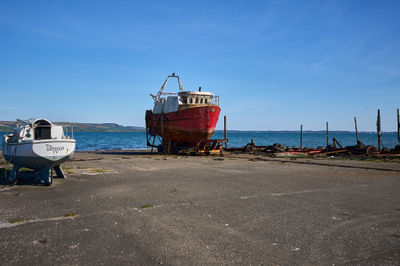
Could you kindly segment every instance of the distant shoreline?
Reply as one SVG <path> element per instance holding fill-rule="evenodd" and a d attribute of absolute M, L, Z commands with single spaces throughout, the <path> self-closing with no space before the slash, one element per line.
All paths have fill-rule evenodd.
<path fill-rule="evenodd" d="M 250 133 L 248 132 L 257 133 L 300 133 L 300 131 L 298 130 L 227 130 L 227 133 Z M 131 130 L 133 131 L 125 130 L 92 130 L 94 131 L 88 130 L 78 130 L 74 128 L 74 132 L 77 133 L 144 133 L 146 129 L 140 130 Z M 354 133 L 355 135 L 355 131 L 332 130 L 328 132 L 331 133 Z M 321 133 L 325 134 L 325 131 L 319 130 L 311 131 L 313 130 L 309 130 L 307 131 L 303 131 L 303 133 Z M 5 133 L 14 131 L 13 130 L 13 128 L 9 130 L 2 130 L 0 127 L 0 133 Z M 376 134 L 376 132 L 374 131 L 359 131 L 359 133 L 363 133 Z M 393 134 L 398 132 L 395 131 L 382 131 L 382 133 L 389 133 Z M 215 130 L 215 133 L 222 133 L 225 131 L 221 130 Z M 70 132 L 70 130 L 67 131 Z"/>
<path fill-rule="evenodd" d="M 64 122 L 54 122 L 54 124 L 61 125 L 69 131 L 71 130 L 67 128 L 73 127 L 74 132 L 145 132 L 145 128 L 137 126 L 124 126 L 114 123 L 86 123 Z M 16 126 L 16 121 L 0 121 L 0 132 L 8 132 L 12 131 Z"/>
<path fill-rule="evenodd" d="M 230 133 L 239 132 L 237 133 L 244 132 L 249 132 L 268 133 L 278 133 L 276 132 L 283 133 L 287 133 L 300 132 L 300 130 L 227 130 L 227 132 L 232 132 Z M 329 130 L 329 133 L 355 133 L 355 131 L 347 130 Z M 303 133 L 324 133 L 327 131 L 323 130 L 303 130 Z M 376 133 L 376 131 L 357 131 L 360 133 Z M 382 131 L 382 133 L 397 133 L 397 131 Z M 224 132 L 224 130 L 216 130 L 214 131 L 219 133 Z"/>
<path fill-rule="evenodd" d="M 64 122 L 54 122 L 54 124 L 61 125 L 70 131 L 69 127 L 73 126 L 74 132 L 93 132 L 91 133 L 100 132 L 113 132 L 117 133 L 122 132 L 144 132 L 146 131 L 144 127 L 136 126 L 124 126 L 114 123 L 86 123 Z M 271 133 L 286 133 L 301 132 L 298 130 L 236 130 L 232 129 L 227 131 L 233 133 L 248 132 Z M 0 121 L 0 132 L 12 132 L 16 125 L 16 121 Z M 353 133 L 356 131 L 346 130 L 331 130 L 328 132 L 337 133 Z M 325 130 L 303 130 L 303 133 L 325 133 Z M 359 133 L 376 133 L 376 131 L 359 131 Z M 383 131 L 383 133 L 397 133 L 397 131 Z M 217 133 L 225 132 L 224 130 L 220 129 L 214 131 Z"/>

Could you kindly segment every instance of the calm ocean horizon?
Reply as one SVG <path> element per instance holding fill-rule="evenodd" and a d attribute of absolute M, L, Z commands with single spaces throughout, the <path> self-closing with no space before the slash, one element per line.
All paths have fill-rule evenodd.
<path fill-rule="evenodd" d="M 145 132 L 75 132 L 74 137 L 77 142 L 76 151 L 119 150 L 123 150 L 146 149 L 146 136 Z M 260 131 L 228 131 L 228 147 L 243 147 L 253 139 L 256 145 L 271 145 L 275 143 L 279 143 L 290 147 L 294 146 L 299 148 L 300 142 L 300 133 L 295 131 L 291 132 L 283 131 L 266 132 Z M 303 147 L 315 148 L 319 146 L 326 147 L 326 136 L 325 132 L 303 132 Z M 354 132 L 343 132 L 333 131 L 329 133 L 330 144 L 334 136 L 343 146 L 356 145 L 356 137 Z M 394 148 L 398 143 L 396 132 L 383 132 L 382 139 L 385 147 Z M 377 146 L 377 134 L 374 132 L 359 132 L 359 138 L 364 144 Z M 217 130 L 211 138 L 219 139 L 223 139 L 223 132 Z"/>

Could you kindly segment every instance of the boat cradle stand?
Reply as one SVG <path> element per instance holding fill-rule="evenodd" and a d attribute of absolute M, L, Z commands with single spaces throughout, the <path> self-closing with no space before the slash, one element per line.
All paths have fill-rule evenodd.
<path fill-rule="evenodd" d="M 35 183 L 37 183 L 41 180 L 43 181 L 45 185 L 50 186 L 52 183 L 52 170 L 53 168 L 58 178 L 66 178 L 66 177 L 60 165 L 50 166 L 52 165 L 47 165 L 41 167 L 37 169 L 32 169 L 36 171 Z M 21 167 L 22 166 L 16 165 L 14 164 L 12 169 L 8 177 L 7 176 L 7 180 L 9 184 L 13 184 L 17 181 L 18 177 L 18 173 Z"/>
<path fill-rule="evenodd" d="M 226 139 L 210 139 L 206 140 L 200 141 L 195 144 L 191 145 L 182 145 L 173 141 L 162 140 L 162 144 L 158 146 L 152 146 L 152 147 L 157 147 L 159 153 L 168 154 L 178 154 L 182 152 L 185 153 L 189 152 L 194 155 L 195 154 L 202 154 L 209 155 L 213 153 L 218 153 L 223 157 L 223 143 L 227 144 L 228 140 Z"/>

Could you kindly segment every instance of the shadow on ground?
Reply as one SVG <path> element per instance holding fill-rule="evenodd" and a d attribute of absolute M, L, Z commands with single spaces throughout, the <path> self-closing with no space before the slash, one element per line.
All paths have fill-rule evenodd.
<path fill-rule="evenodd" d="M 7 179 L 7 177 L 12 169 L 5 168 L 0 168 L 0 185 L 11 185 L 26 186 L 30 186 L 45 185 L 43 181 L 41 180 L 37 180 L 37 176 L 35 172 L 33 171 L 20 171 L 18 174 L 17 180 L 14 184 L 10 184 Z M 53 178 L 55 177 L 54 175 Z"/>

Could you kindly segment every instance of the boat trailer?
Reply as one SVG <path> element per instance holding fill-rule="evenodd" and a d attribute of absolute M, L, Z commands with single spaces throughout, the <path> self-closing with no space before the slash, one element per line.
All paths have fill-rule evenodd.
<path fill-rule="evenodd" d="M 156 135 L 152 135 L 147 133 L 146 135 L 147 141 L 147 146 L 151 147 L 151 153 L 156 148 L 158 153 L 166 154 L 170 154 L 189 153 L 193 155 L 200 154 L 209 155 L 218 153 L 223 157 L 223 144 L 227 145 L 228 139 L 212 139 L 199 141 L 193 145 L 189 145 L 184 143 L 180 143 L 173 141 L 167 141 Z M 161 144 L 155 145 L 156 138 L 158 138 Z"/>

